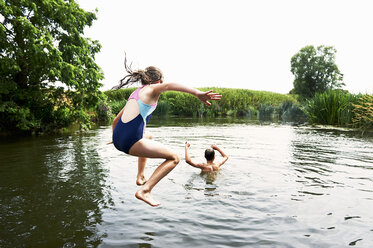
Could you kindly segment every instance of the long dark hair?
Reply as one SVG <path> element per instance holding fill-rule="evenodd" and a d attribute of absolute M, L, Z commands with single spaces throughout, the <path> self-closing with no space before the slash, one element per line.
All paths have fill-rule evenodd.
<path fill-rule="evenodd" d="M 133 71 L 131 68 L 132 63 L 131 62 L 129 66 L 127 63 L 127 57 L 125 52 L 125 58 L 124 63 L 125 69 L 128 74 L 125 77 L 120 80 L 120 84 L 116 86 L 115 86 L 111 89 L 119 89 L 126 86 L 127 87 L 132 84 L 138 82 L 139 82 L 143 85 L 151 84 L 155 82 L 160 80 L 163 81 L 163 74 L 159 68 L 152 66 L 145 68 L 145 70 L 140 70 Z"/>

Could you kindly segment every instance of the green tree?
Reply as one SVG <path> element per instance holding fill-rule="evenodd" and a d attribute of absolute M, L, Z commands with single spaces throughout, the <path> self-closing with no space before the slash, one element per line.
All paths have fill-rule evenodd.
<path fill-rule="evenodd" d="M 335 62 L 335 58 L 336 48 L 325 46 L 319 46 L 316 48 L 311 45 L 303 48 L 291 58 L 291 71 L 295 77 L 295 79 L 293 83 L 294 87 L 290 93 L 298 94 L 303 98 L 312 98 L 317 92 L 322 93 L 329 89 L 334 89 L 339 88 L 344 85 L 343 80 L 343 75 L 339 70 Z"/>
<path fill-rule="evenodd" d="M 103 78 L 103 73 L 94 61 L 95 55 L 101 48 L 99 43 L 83 36 L 85 26 L 91 26 L 96 17 L 95 13 L 83 11 L 74 0 L 45 0 L 41 1 L 23 0 L 0 0 L 0 131 L 17 131 L 21 130 L 36 131 L 51 130 L 69 125 L 74 121 L 78 121 L 82 124 L 87 124 L 88 118 L 83 110 L 94 107 L 101 93 L 98 89 L 101 85 L 99 81 Z"/>

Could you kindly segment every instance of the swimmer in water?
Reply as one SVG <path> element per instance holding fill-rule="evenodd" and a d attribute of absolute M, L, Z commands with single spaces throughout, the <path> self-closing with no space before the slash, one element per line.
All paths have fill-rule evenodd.
<path fill-rule="evenodd" d="M 190 144 L 187 142 L 185 142 L 185 161 L 190 165 L 197 168 L 201 169 L 202 172 L 205 172 L 218 171 L 223 164 L 228 160 L 228 156 L 218 147 L 215 145 L 211 145 L 211 148 L 205 150 L 205 156 L 206 162 L 197 163 L 192 161 L 190 157 L 189 152 Z M 223 158 L 221 161 L 215 161 L 215 150 L 219 152 Z"/>

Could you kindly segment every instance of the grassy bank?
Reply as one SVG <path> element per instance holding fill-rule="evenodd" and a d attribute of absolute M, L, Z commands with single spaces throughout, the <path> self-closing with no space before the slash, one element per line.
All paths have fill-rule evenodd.
<path fill-rule="evenodd" d="M 369 130 L 373 129 L 373 95 L 352 94 L 346 91 L 339 90 L 329 91 L 322 93 L 317 93 L 312 99 L 299 103 L 295 95 L 282 94 L 264 91 L 257 91 L 245 89 L 236 89 L 211 87 L 209 88 L 199 88 L 203 91 L 212 90 L 219 93 L 224 97 L 219 101 L 212 101 L 212 106 L 207 106 L 202 103 L 195 97 L 189 94 L 179 92 L 171 91 L 163 93 L 160 97 L 156 111 L 154 113 L 155 116 L 165 116 L 169 115 L 187 117 L 207 117 L 242 116 L 263 121 L 302 122 L 306 122 L 313 124 L 330 125 L 344 127 L 352 127 L 364 130 Z M 111 90 L 104 92 L 107 98 L 101 105 L 100 109 L 103 115 L 108 111 L 114 115 L 120 112 L 126 103 L 126 100 L 136 88 L 130 88 L 113 91 Z"/>
<path fill-rule="evenodd" d="M 327 91 L 323 93 L 319 93 L 305 103 L 304 110 L 308 118 L 308 121 L 312 124 L 332 125 L 334 126 L 360 128 L 364 133 L 364 131 L 373 129 L 373 95 L 352 94 L 346 91 L 336 90 L 331 91 Z"/>
<path fill-rule="evenodd" d="M 262 120 L 268 120 L 276 117 L 280 119 L 286 119 L 286 121 L 291 121 L 295 115 L 298 118 L 304 115 L 300 108 L 299 104 L 294 96 L 277 93 L 262 91 L 257 91 L 245 89 L 235 89 L 211 87 L 209 88 L 199 88 L 203 91 L 212 90 L 219 93 L 223 96 L 221 100 L 217 102 L 213 101 L 211 106 L 207 106 L 200 102 L 195 96 L 185 93 L 171 91 L 163 93 L 160 97 L 157 108 L 154 114 L 160 116 L 173 115 L 191 117 L 243 116 L 254 118 L 258 118 Z M 116 114 L 123 108 L 129 95 L 136 89 L 130 88 L 128 89 L 122 89 L 114 91 L 111 90 L 104 92 L 107 97 L 107 101 L 113 113 Z"/>

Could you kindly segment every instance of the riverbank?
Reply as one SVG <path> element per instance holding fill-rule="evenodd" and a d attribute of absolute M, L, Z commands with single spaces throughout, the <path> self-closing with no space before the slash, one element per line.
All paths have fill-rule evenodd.
<path fill-rule="evenodd" d="M 353 94 L 346 91 L 336 90 L 317 94 L 311 99 L 300 101 L 296 95 L 275 93 L 264 91 L 257 91 L 245 89 L 236 89 L 211 87 L 199 89 L 203 91 L 212 90 L 223 95 L 221 101 L 213 101 L 211 106 L 206 106 L 192 95 L 175 91 L 165 92 L 160 96 L 157 107 L 152 117 L 169 117 L 173 116 L 182 117 L 207 118 L 235 118 L 242 117 L 261 122 L 267 122 L 288 123 L 298 125 L 326 125 L 347 128 L 354 128 L 363 134 L 373 130 L 373 95 Z M 19 130 L 20 134 L 65 133 L 74 130 L 89 129 L 95 125 L 109 125 L 115 117 L 125 105 L 128 98 L 135 88 L 103 91 L 98 102 L 92 108 L 79 112 L 80 119 L 85 121 L 72 121 L 74 113 L 67 111 L 57 120 L 43 128 L 24 130 Z M 1 136 L 19 134 L 1 130 Z M 55 126 L 60 128 L 49 128 Z"/>
<path fill-rule="evenodd" d="M 157 116 L 204 117 L 245 117 L 262 122 L 272 122 L 293 123 L 299 125 L 309 124 L 310 125 L 325 125 L 343 128 L 348 128 L 356 130 L 364 134 L 373 130 L 373 96 L 365 94 L 352 94 L 346 91 L 340 90 L 332 90 L 321 93 L 317 93 L 313 98 L 306 100 L 299 100 L 296 95 L 275 93 L 264 91 L 257 91 L 245 89 L 237 89 L 210 87 L 208 88 L 198 88 L 203 91 L 212 90 L 219 93 L 223 96 L 221 100 L 217 102 L 212 102 L 212 106 L 206 106 L 200 102 L 197 98 L 189 94 L 178 92 L 165 92 L 160 96 L 157 109 L 152 115 Z M 105 91 L 108 107 L 115 116 L 126 105 L 126 100 L 136 88 L 129 88 L 115 91 Z"/>
<path fill-rule="evenodd" d="M 213 101 L 211 106 L 207 106 L 202 103 L 195 97 L 189 94 L 178 92 L 166 92 L 161 95 L 159 99 L 157 108 L 153 114 L 155 116 L 167 116 L 171 115 L 189 117 L 240 117 L 242 116 L 255 119 L 264 120 L 270 120 L 277 117 L 286 121 L 305 121 L 306 117 L 301 110 L 301 106 L 294 95 L 244 89 L 235 89 L 210 87 L 208 88 L 198 88 L 203 91 L 212 90 L 219 93 L 223 96 L 221 100 L 217 102 Z M 115 91 L 105 91 L 104 93 L 107 97 L 107 102 L 113 114 L 117 114 L 125 106 L 126 100 L 136 88 L 129 88 Z"/>

